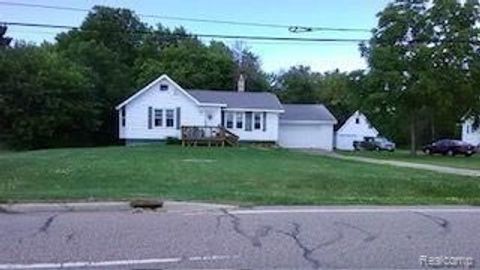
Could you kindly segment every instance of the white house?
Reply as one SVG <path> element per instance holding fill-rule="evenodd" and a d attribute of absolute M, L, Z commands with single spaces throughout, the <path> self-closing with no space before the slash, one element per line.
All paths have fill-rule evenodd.
<path fill-rule="evenodd" d="M 348 118 L 345 122 L 337 131 L 335 137 L 335 145 L 336 149 L 343 150 L 354 150 L 353 143 L 355 141 L 363 141 L 365 137 L 378 137 L 379 133 L 370 123 L 367 118 L 362 112 L 356 111 L 353 115 Z"/>
<path fill-rule="evenodd" d="M 212 127 L 221 126 L 238 136 L 240 141 L 263 142 L 272 142 L 287 147 L 303 147 L 322 148 L 330 151 L 333 147 L 333 125 L 337 122 L 323 105 L 282 105 L 275 94 L 264 92 L 243 92 L 243 83 L 239 83 L 239 91 L 185 90 L 166 75 L 162 75 L 158 78 L 120 104 L 116 108 L 119 114 L 119 137 L 129 143 L 160 141 L 169 137 L 182 138 L 181 126 Z"/>
<path fill-rule="evenodd" d="M 480 145 L 480 128 L 475 128 L 474 125 L 474 120 L 472 119 L 467 119 L 469 120 L 465 120 L 462 124 L 462 141 L 475 145 Z"/>

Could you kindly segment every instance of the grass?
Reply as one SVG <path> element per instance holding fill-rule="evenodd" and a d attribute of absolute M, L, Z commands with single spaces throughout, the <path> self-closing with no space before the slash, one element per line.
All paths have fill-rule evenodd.
<path fill-rule="evenodd" d="M 265 204 L 480 204 L 480 179 L 440 174 L 432 172 L 353 162 L 279 149 L 229 148 L 182 148 L 178 146 L 151 146 L 147 147 L 115 147 L 45 150 L 26 152 L 0 153 L 0 200 L 48 200 L 123 199 L 143 197 L 158 197 L 177 200 L 192 200 L 229 203 L 239 203 L 244 205 Z"/>
<path fill-rule="evenodd" d="M 362 151 L 352 152 L 344 151 L 338 152 L 345 155 L 354 156 L 368 157 L 372 158 L 394 160 L 404 161 L 417 163 L 432 164 L 437 165 L 471 169 L 476 169 L 480 170 L 480 152 L 470 157 L 466 157 L 462 155 L 452 157 L 448 156 L 443 156 L 439 154 L 429 156 L 421 152 L 417 152 L 417 156 L 412 157 L 409 151 L 403 150 L 398 150 L 394 152 L 388 152 Z"/>

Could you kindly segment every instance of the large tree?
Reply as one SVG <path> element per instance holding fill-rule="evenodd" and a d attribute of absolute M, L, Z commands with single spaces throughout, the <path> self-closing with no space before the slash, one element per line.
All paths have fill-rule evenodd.
<path fill-rule="evenodd" d="M 145 37 L 149 32 L 147 27 L 132 11 L 125 9 L 96 6 L 86 17 L 79 29 L 60 34 L 57 38 L 57 48 L 62 54 L 88 69 L 90 78 L 94 82 L 95 95 L 101 106 L 101 127 L 96 137 L 98 143 L 113 143 L 117 137 L 116 113 L 114 107 L 123 99 L 134 91 L 136 85 L 133 67 L 138 56 Z"/>
<path fill-rule="evenodd" d="M 371 86 L 374 91 L 370 96 L 376 102 L 370 102 L 373 106 L 371 110 L 387 114 L 393 112 L 409 122 L 411 153 L 416 154 L 416 142 L 418 121 L 428 106 L 431 93 L 436 91 L 430 65 L 431 50 L 430 46 L 431 34 L 428 30 L 426 16 L 428 0 L 396 0 L 378 14 L 378 26 L 373 31 L 373 36 L 370 40 L 368 46 L 361 46 L 362 54 L 367 57 L 370 70 L 369 74 Z"/>
<path fill-rule="evenodd" d="M 435 0 L 427 15 L 429 24 L 429 28 L 432 33 L 432 58 L 431 68 L 435 75 L 436 88 L 437 92 L 441 97 L 434 99 L 437 103 L 431 114 L 432 121 L 433 135 L 437 132 L 456 130 L 456 123 L 463 117 L 474 116 L 478 117 L 480 108 L 479 65 L 480 61 L 479 30 L 476 25 L 479 21 L 479 4 L 477 0 L 470 0 L 463 3 L 453 0 Z"/>
<path fill-rule="evenodd" d="M 0 133 L 10 145 L 19 148 L 38 148 L 71 145 L 81 145 L 89 141 L 91 134 L 96 130 L 98 123 L 97 105 L 92 92 L 92 85 L 87 76 L 84 68 L 67 59 L 47 46 L 40 47 L 18 44 L 13 48 L 4 49 L 0 53 L 0 104 Z"/>

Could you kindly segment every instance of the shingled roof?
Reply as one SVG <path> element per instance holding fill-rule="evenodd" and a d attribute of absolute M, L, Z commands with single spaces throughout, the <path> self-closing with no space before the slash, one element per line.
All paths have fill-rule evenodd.
<path fill-rule="evenodd" d="M 280 120 L 289 121 L 328 121 L 337 122 L 336 118 L 334 117 L 324 105 L 320 104 L 283 104 L 284 111 L 286 112 L 280 115 Z"/>
<path fill-rule="evenodd" d="M 276 95 L 266 92 L 246 92 L 228 91 L 206 90 L 195 90 L 186 90 L 189 94 L 202 103 L 213 103 L 226 104 L 228 108 L 251 109 L 283 110 L 282 104 L 281 104 Z"/>

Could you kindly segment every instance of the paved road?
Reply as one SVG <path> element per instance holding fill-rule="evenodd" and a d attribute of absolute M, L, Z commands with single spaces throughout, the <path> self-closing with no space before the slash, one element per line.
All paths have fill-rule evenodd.
<path fill-rule="evenodd" d="M 479 170 L 460 168 L 420 163 L 400 161 L 396 160 L 388 160 L 372 158 L 367 157 L 349 156 L 336 153 L 316 150 L 308 150 L 307 148 L 304 152 L 332 157 L 345 160 L 349 160 L 369 163 L 374 164 L 386 165 L 416 169 L 426 170 L 441 173 L 451 174 L 463 176 L 480 177 L 480 168 Z"/>
<path fill-rule="evenodd" d="M 153 212 L 78 212 L 19 214 L 0 214 L 0 269 L 48 269 L 52 268 L 83 269 L 87 268 L 106 269 L 223 268 L 393 268 L 420 268 L 419 256 L 467 256 L 480 263 L 480 208 L 383 208 L 322 207 L 318 208 L 292 207 L 264 208 L 163 213 Z"/>

